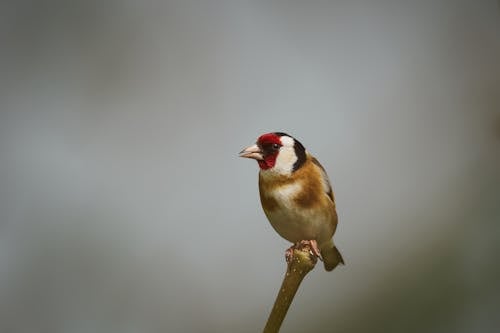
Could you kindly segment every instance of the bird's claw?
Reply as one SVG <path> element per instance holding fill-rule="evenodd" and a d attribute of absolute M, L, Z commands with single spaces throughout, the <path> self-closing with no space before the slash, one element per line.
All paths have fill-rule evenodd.
<path fill-rule="evenodd" d="M 285 251 L 285 257 L 286 261 L 288 264 L 292 261 L 293 257 L 293 251 L 295 247 L 295 245 L 293 245 Z"/>
<path fill-rule="evenodd" d="M 296 243 L 286 250 L 285 253 L 286 263 L 290 263 L 293 258 L 293 250 L 297 249 L 299 250 L 303 250 L 304 248 L 308 248 L 311 255 L 316 257 L 323 261 L 316 240 L 300 240 L 302 241 Z"/>

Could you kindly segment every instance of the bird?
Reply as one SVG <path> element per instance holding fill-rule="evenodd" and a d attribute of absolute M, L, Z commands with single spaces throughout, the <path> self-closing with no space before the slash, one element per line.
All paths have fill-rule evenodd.
<path fill-rule="evenodd" d="M 332 238 L 337 227 L 338 219 L 332 186 L 325 170 L 316 158 L 311 155 L 297 139 L 283 132 L 273 132 L 260 135 L 255 144 L 244 149 L 239 153 L 239 157 L 255 159 L 259 167 L 259 191 L 261 204 L 264 212 L 271 225 L 279 235 L 293 244 L 286 252 L 287 261 L 293 253 L 293 249 L 304 243 L 310 245 L 311 252 L 322 260 L 326 271 L 330 271 L 340 264 L 344 265 L 343 257 L 333 242 Z"/>

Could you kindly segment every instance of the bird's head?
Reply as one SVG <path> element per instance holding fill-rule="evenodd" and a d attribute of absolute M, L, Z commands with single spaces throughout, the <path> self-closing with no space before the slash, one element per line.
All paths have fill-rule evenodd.
<path fill-rule="evenodd" d="M 298 169 L 306 161 L 306 153 L 305 149 L 301 143 L 289 135 L 281 132 L 274 132 L 261 135 L 255 144 L 246 148 L 240 152 L 240 157 L 256 159 L 261 170 L 268 170 L 277 172 L 281 174 L 289 174 Z"/>

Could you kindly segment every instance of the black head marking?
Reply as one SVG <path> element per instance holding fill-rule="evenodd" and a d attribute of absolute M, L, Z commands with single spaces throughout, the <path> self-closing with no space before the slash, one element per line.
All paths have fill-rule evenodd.
<path fill-rule="evenodd" d="M 272 134 L 274 134 L 280 137 L 283 136 L 287 136 L 292 137 L 286 133 L 282 132 L 275 132 Z"/>
<path fill-rule="evenodd" d="M 294 163 L 292 172 L 293 171 L 295 171 L 298 169 L 305 163 L 306 159 L 306 151 L 304 147 L 300 142 L 295 139 L 293 140 L 295 141 L 294 148 L 297 157 L 297 161 Z"/>

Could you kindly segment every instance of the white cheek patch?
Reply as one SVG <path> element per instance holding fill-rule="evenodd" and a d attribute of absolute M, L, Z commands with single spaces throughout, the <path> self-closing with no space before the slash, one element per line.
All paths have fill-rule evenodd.
<path fill-rule="evenodd" d="M 282 146 L 280 150 L 274 165 L 273 170 L 274 171 L 280 174 L 285 174 L 289 175 L 293 170 L 293 166 L 298 159 L 295 153 L 294 144 L 294 139 L 288 136 L 281 136 L 280 139 Z"/>
<path fill-rule="evenodd" d="M 294 145 L 294 139 L 288 136 L 282 136 L 280 139 L 281 142 L 284 147 L 293 147 Z"/>
<path fill-rule="evenodd" d="M 293 170 L 293 165 L 298 159 L 296 155 L 293 147 L 282 146 L 276 160 L 274 165 L 273 170 L 281 174 L 290 174 Z"/>

